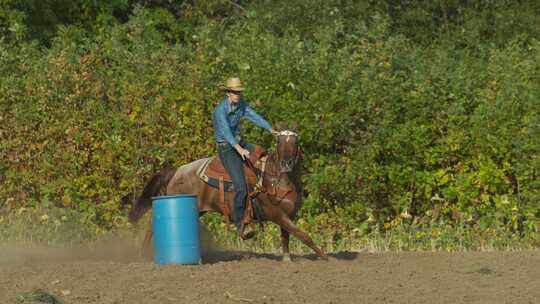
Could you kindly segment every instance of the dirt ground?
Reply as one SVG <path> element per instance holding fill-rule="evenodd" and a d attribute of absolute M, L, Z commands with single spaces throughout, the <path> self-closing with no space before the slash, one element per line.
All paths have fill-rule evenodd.
<path fill-rule="evenodd" d="M 282 262 L 279 255 L 226 251 L 215 251 L 205 255 L 205 264 L 196 266 L 159 266 L 139 259 L 134 248 L 128 249 L 117 244 L 105 250 L 88 250 L 16 249 L 0 248 L 0 303 L 17 303 L 17 295 L 39 289 L 58 296 L 65 303 L 213 303 L 494 303 L 540 303 L 540 251 L 514 252 L 422 253 L 385 253 L 379 254 L 344 252 L 331 254 L 332 258 L 329 262 L 317 260 L 313 255 L 293 256 L 293 263 Z"/>

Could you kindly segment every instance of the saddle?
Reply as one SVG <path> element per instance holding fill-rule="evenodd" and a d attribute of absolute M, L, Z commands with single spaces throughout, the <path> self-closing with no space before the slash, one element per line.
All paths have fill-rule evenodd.
<path fill-rule="evenodd" d="M 219 195 L 220 205 L 227 224 L 229 224 L 231 220 L 231 211 L 229 206 L 225 201 L 225 192 L 234 192 L 234 186 L 230 177 L 223 165 L 219 157 L 214 157 L 206 159 L 206 160 L 197 171 L 197 175 L 204 181 L 211 186 L 219 189 Z M 254 208 L 252 200 L 259 192 L 256 190 L 257 186 L 261 186 L 259 178 L 254 171 L 253 168 L 249 168 L 246 161 L 243 166 L 244 173 L 248 187 L 249 195 L 248 193 L 247 205 L 245 209 L 244 223 L 248 224 L 252 222 L 254 215 Z M 249 161 L 254 166 L 264 172 L 264 169 L 267 157 L 266 156 L 266 150 L 260 146 L 256 145 L 254 152 L 250 153 Z"/>
<path fill-rule="evenodd" d="M 219 157 L 214 157 L 210 162 L 207 168 L 205 173 L 208 178 L 220 179 L 222 177 L 224 182 L 232 182 L 230 177 L 223 165 Z M 249 168 L 245 162 L 243 167 L 244 173 L 248 185 L 256 185 L 258 178 L 252 168 Z M 251 164 L 255 165 L 259 159 L 260 159 L 267 153 L 262 147 L 257 145 L 254 152 L 250 154 L 250 159 Z"/>

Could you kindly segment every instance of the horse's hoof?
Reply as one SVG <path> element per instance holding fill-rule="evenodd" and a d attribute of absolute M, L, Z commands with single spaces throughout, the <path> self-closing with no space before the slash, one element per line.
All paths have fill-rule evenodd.
<path fill-rule="evenodd" d="M 283 255 L 283 262 L 292 262 L 291 258 L 289 254 L 285 254 L 287 255 Z"/>

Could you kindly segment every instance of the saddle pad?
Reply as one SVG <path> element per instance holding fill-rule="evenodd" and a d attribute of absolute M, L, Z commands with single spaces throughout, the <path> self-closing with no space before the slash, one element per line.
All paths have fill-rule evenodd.
<path fill-rule="evenodd" d="M 199 178 L 211 186 L 215 188 L 219 188 L 219 180 L 215 178 L 211 177 L 209 177 L 206 173 L 208 167 L 215 157 L 211 157 L 206 159 L 203 163 L 198 169 L 196 173 Z M 232 182 L 227 180 L 224 180 L 224 191 L 227 192 L 234 192 L 234 186 Z"/>
<path fill-rule="evenodd" d="M 232 181 L 229 175 L 223 165 L 219 157 L 213 157 L 211 162 L 208 165 L 206 171 L 206 175 L 211 178 L 218 179 L 222 176 L 225 181 Z M 258 179 L 254 171 L 244 163 L 243 168 L 246 179 L 248 184 L 252 185 L 256 183 Z M 266 153 L 264 149 L 260 146 L 255 146 L 255 149 L 253 153 L 250 153 L 250 161 L 254 166 L 260 158 Z"/>

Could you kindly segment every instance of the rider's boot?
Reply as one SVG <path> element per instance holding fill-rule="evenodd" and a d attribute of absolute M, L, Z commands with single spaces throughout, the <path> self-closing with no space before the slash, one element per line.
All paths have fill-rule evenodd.
<path fill-rule="evenodd" d="M 243 220 L 242 223 L 239 228 L 238 230 L 238 234 L 241 239 L 246 240 L 253 238 L 255 236 L 256 232 L 252 225 L 247 225 Z"/>

